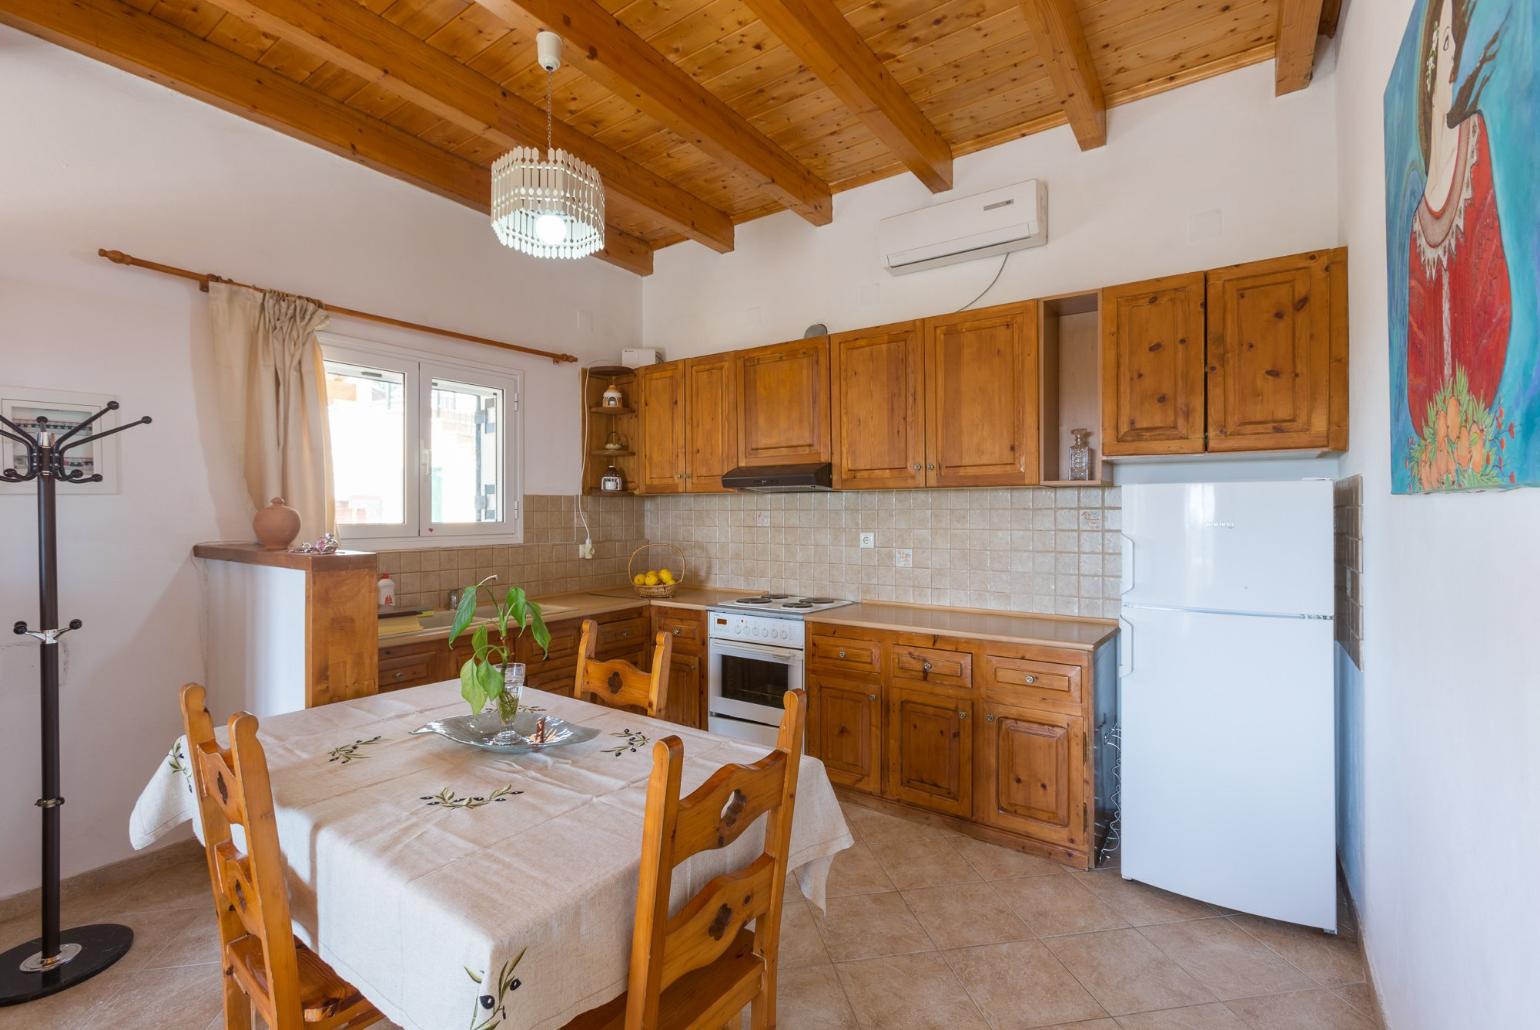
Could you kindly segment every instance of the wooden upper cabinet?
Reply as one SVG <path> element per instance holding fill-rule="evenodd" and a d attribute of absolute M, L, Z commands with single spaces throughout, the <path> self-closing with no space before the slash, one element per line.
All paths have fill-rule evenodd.
<path fill-rule="evenodd" d="M 688 426 L 688 465 L 685 479 L 687 492 L 723 492 L 721 477 L 737 465 L 737 412 L 733 354 L 720 354 L 707 357 L 689 359 L 686 363 L 686 414 Z"/>
<path fill-rule="evenodd" d="M 833 480 L 836 489 L 921 487 L 925 485 L 924 355 L 919 322 L 910 322 L 838 334 L 831 338 Z"/>
<path fill-rule="evenodd" d="M 1103 454 L 1110 456 L 1201 453 L 1204 449 L 1204 275 L 1196 273 L 1103 289 L 1101 293 Z"/>
<path fill-rule="evenodd" d="M 643 493 L 677 493 L 685 490 L 687 461 L 685 411 L 686 362 L 676 361 L 638 369 L 637 381 L 638 425 L 639 429 L 638 490 Z"/>
<path fill-rule="evenodd" d="M 738 458 L 744 467 L 825 462 L 831 461 L 829 401 L 829 337 L 819 337 L 737 352 L 736 357 L 739 413 Z"/>
<path fill-rule="evenodd" d="M 1035 300 L 924 320 L 926 375 L 926 447 L 927 485 L 935 486 L 1027 485 L 1040 481 L 1038 406 L 1038 306 Z"/>
<path fill-rule="evenodd" d="M 1334 420 L 1345 430 L 1345 418 L 1332 419 L 1332 402 L 1346 403 L 1346 334 L 1334 332 L 1331 264 L 1337 252 L 1321 251 L 1216 269 L 1207 273 L 1208 451 L 1225 451 L 1331 447 Z"/>

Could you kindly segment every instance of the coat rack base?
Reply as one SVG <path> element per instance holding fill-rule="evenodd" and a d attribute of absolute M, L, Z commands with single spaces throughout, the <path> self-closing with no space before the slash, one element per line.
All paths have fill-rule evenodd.
<path fill-rule="evenodd" d="M 0 1007 L 19 1004 L 55 994 L 91 978 L 109 968 L 130 950 L 134 936 L 132 928 L 116 924 L 91 924 L 60 931 L 61 954 L 72 950 L 71 944 L 79 949 L 72 959 L 46 971 L 27 972 L 23 966 L 40 953 L 41 939 L 36 938 L 0 954 Z"/>

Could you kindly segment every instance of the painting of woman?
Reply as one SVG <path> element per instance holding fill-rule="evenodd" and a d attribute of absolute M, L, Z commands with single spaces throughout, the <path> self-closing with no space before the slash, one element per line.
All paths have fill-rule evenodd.
<path fill-rule="evenodd" d="M 1405 426 L 1394 441 L 1398 490 L 1424 492 L 1518 485 L 1535 480 L 1520 453 L 1518 435 L 1538 416 L 1530 383 L 1522 382 L 1522 372 L 1533 367 L 1534 338 L 1516 338 L 1515 293 L 1532 293 L 1532 285 L 1515 276 L 1524 258 L 1510 253 L 1508 220 L 1518 220 L 1521 235 L 1536 218 L 1525 191 L 1506 197 L 1509 181 L 1499 157 L 1513 158 L 1495 138 L 1491 121 L 1506 117 L 1515 85 L 1531 85 L 1532 74 L 1499 76 L 1513 60 L 1532 59 L 1534 10 L 1520 0 L 1419 0 L 1387 97 L 1387 201 L 1410 201 L 1389 224 L 1405 226 L 1398 241 L 1392 227 L 1392 345 L 1404 348 L 1392 361 L 1393 401 L 1404 399 Z M 1408 176 L 1398 182 L 1393 159 L 1413 146 Z M 1531 173 L 1540 155 L 1532 138 L 1522 141 Z"/>

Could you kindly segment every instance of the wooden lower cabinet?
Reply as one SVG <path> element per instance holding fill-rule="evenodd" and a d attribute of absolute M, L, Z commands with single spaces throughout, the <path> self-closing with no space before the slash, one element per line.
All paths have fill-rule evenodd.
<path fill-rule="evenodd" d="M 646 662 L 651 662 L 652 640 L 659 632 L 668 634 L 672 639 L 668 689 L 664 718 L 670 722 L 701 729 L 706 728 L 706 620 L 704 611 L 663 606 L 651 606 L 651 634 Z"/>
<path fill-rule="evenodd" d="M 1096 720 L 1095 677 L 1100 674 L 1114 690 L 1115 641 L 1109 639 L 1093 650 L 871 629 L 809 622 L 807 753 L 821 759 L 833 784 L 945 817 L 963 831 L 1089 868 L 1095 848 L 1095 771 L 1090 739 Z M 1104 716 L 1113 718 L 1108 697 Z"/>
<path fill-rule="evenodd" d="M 973 814 L 973 702 L 953 695 L 890 685 L 888 692 L 886 753 L 889 797 L 940 812 L 965 818 Z"/>
<path fill-rule="evenodd" d="M 986 824 L 1078 850 L 1086 847 L 1090 777 L 1085 724 L 1082 717 L 987 703 L 980 706 L 982 713 L 975 819 Z"/>
<path fill-rule="evenodd" d="M 832 783 L 874 793 L 881 792 L 882 706 L 879 685 L 861 683 L 819 674 L 809 674 L 807 681 L 809 705 L 806 727 L 808 752 L 821 758 Z"/>

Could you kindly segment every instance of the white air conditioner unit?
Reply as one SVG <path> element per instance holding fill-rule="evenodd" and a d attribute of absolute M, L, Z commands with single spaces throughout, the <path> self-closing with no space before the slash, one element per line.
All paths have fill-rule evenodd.
<path fill-rule="evenodd" d="M 1031 180 L 883 219 L 878 233 L 884 267 L 896 276 L 928 268 L 1044 245 L 1048 238 L 1046 182 Z"/>

